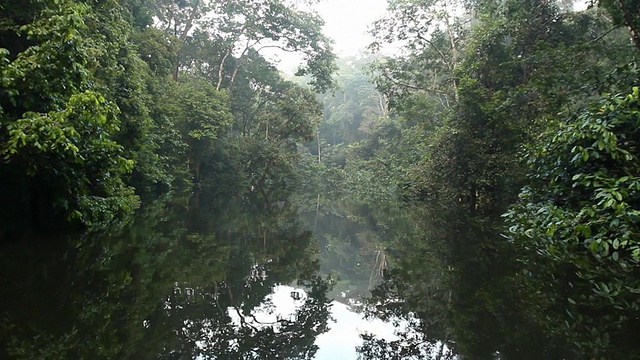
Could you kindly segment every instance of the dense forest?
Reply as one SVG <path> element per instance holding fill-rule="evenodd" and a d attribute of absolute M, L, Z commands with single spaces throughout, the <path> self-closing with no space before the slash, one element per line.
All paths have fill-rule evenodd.
<path fill-rule="evenodd" d="M 361 57 L 337 58 L 312 0 L 3 0 L 0 11 L 0 244 L 67 231 L 92 231 L 129 218 L 166 194 L 183 199 L 183 207 L 196 212 L 201 203 L 225 198 L 260 209 L 261 218 L 232 217 L 209 227 L 222 238 L 236 232 L 235 221 L 251 225 L 244 237 L 253 255 L 269 238 L 284 261 L 277 268 L 284 274 L 288 265 L 301 271 L 281 276 L 289 281 L 303 273 L 311 279 L 310 235 L 293 219 L 298 207 L 315 213 L 314 226 L 334 227 L 323 251 L 341 252 L 340 234 L 351 233 L 361 248 L 377 253 L 373 271 L 348 268 L 369 285 L 362 311 L 370 316 L 409 324 L 393 342 L 366 333 L 358 354 L 364 359 L 632 359 L 640 357 L 637 335 L 640 324 L 640 3 L 635 0 L 599 0 L 580 7 L 571 1 L 521 0 L 452 1 L 436 0 L 388 0 L 387 15 L 370 26 L 374 41 Z M 267 54 L 273 50 L 298 54 L 301 62 L 296 77 L 283 75 Z M 372 223 L 393 236 L 384 242 L 362 228 L 337 230 L 344 217 Z M 290 254 L 285 240 L 304 237 L 300 258 Z M 207 237 L 189 240 L 206 249 Z M 277 278 L 259 286 L 261 292 L 278 282 Z M 292 192 L 314 194 L 291 200 Z M 328 291 L 316 278 L 314 287 Z M 244 292 L 240 279 L 234 291 Z M 280 230 L 264 230 L 271 223 Z"/>
<path fill-rule="evenodd" d="M 379 59 L 369 68 L 377 88 L 388 101 L 388 117 L 373 134 L 361 142 L 358 151 L 373 143 L 379 148 L 359 158 L 365 165 L 373 158 L 399 169 L 394 183 L 401 198 L 423 202 L 415 216 L 423 226 L 424 238 L 391 245 L 392 266 L 383 283 L 373 291 L 367 310 L 371 316 L 409 321 L 413 328 L 396 341 L 385 341 L 369 335 L 360 350 L 365 358 L 447 358 L 459 355 L 471 359 L 629 359 L 640 357 L 635 335 L 640 325 L 637 314 L 640 271 L 638 178 L 639 174 L 640 116 L 638 60 L 640 55 L 640 4 L 636 1 L 599 1 L 578 12 L 570 2 L 528 1 L 463 2 L 406 0 L 389 2 L 389 16 L 373 24 L 374 50 L 390 42 L 402 45 L 402 55 Z"/>
<path fill-rule="evenodd" d="M 18 226 L 50 230 L 68 222 L 85 225 L 97 224 L 133 211 L 144 197 L 155 193 L 215 183 L 268 197 L 271 183 L 287 181 L 292 175 L 292 162 L 297 156 L 295 144 L 311 138 L 321 117 L 321 107 L 312 90 L 323 91 L 331 87 L 335 61 L 329 40 L 321 34 L 322 21 L 314 14 L 297 9 L 279 1 L 226 1 L 222 2 L 188 1 L 6 1 L 1 4 L 0 36 L 2 87 L 0 110 L 3 163 L 1 167 L 4 233 Z M 302 87 L 284 79 L 273 65 L 260 52 L 273 47 L 299 53 L 303 59 L 298 75 L 307 75 L 311 88 Z"/>

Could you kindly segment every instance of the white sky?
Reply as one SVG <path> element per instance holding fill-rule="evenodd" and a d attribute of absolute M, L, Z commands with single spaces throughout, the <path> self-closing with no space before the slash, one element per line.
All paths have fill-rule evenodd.
<path fill-rule="evenodd" d="M 317 10 L 326 23 L 324 28 L 325 34 L 336 41 L 334 45 L 336 53 L 340 56 L 356 55 L 370 43 L 372 39 L 366 32 L 369 25 L 374 21 L 383 16 L 386 9 L 386 0 L 323 0 L 317 6 Z"/>
<path fill-rule="evenodd" d="M 320 0 L 319 4 L 315 5 L 315 9 L 325 21 L 324 31 L 326 35 L 335 41 L 334 52 L 340 57 L 358 55 L 374 40 L 367 32 L 367 28 L 376 20 L 385 16 L 387 0 Z M 269 58 L 279 61 L 278 68 L 288 74 L 293 74 L 301 62 L 300 57 L 294 54 L 288 53 L 283 54 L 274 52 L 270 54 L 265 53 Z M 574 10 L 582 10 L 586 8 L 589 0 L 574 0 Z"/>
<path fill-rule="evenodd" d="M 328 37 L 334 40 L 334 51 L 339 57 L 356 55 L 362 52 L 371 43 L 372 39 L 367 33 L 368 26 L 385 14 L 387 0 L 321 0 L 320 3 L 314 6 L 316 10 L 325 21 L 324 32 Z M 288 54 L 276 54 L 269 56 L 280 60 L 278 68 L 287 73 L 294 73 L 301 60 Z"/>

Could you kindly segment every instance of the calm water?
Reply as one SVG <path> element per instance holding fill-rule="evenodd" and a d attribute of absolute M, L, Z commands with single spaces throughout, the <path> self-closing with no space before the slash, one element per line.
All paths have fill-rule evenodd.
<path fill-rule="evenodd" d="M 403 234 L 389 218 L 403 218 L 397 214 L 379 214 L 369 206 L 307 201 L 284 201 L 268 206 L 239 201 L 180 201 L 167 199 L 146 205 L 131 219 L 83 234 L 64 235 L 53 238 L 30 236 L 18 241 L 5 241 L 0 252 L 0 358 L 21 359 L 259 359 L 282 358 L 355 359 L 361 332 L 365 331 L 393 340 L 393 324 L 379 320 L 364 320 L 362 315 L 354 311 L 357 305 L 382 278 L 389 265 L 386 252 L 388 244 Z"/>

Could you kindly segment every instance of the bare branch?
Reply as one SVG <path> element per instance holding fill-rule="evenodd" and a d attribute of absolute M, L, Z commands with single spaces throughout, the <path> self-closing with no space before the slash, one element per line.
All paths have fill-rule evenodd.
<path fill-rule="evenodd" d="M 297 50 L 293 49 L 288 49 L 279 45 L 265 45 L 255 50 L 258 52 L 262 50 L 262 49 L 271 48 L 276 48 L 286 52 L 297 52 Z"/>
<path fill-rule="evenodd" d="M 621 24 L 616 26 L 602 34 L 591 41 L 591 43 L 594 43 L 600 40 L 605 37 L 612 32 L 622 27 L 623 25 Z"/>
<path fill-rule="evenodd" d="M 424 88 L 413 85 L 407 84 L 402 83 L 392 78 L 392 77 L 385 73 L 381 74 L 383 76 L 392 83 L 397 86 L 402 87 L 409 89 L 418 91 L 433 92 L 445 95 L 449 95 L 450 94 L 446 91 L 441 89 L 433 88 Z"/>

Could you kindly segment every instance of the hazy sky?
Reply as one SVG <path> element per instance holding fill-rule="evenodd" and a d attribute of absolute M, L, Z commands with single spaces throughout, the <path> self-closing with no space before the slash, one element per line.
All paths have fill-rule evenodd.
<path fill-rule="evenodd" d="M 358 53 L 371 42 L 370 36 L 366 34 L 367 26 L 382 16 L 386 8 L 386 0 L 322 0 L 317 6 L 317 10 L 326 22 L 324 29 L 326 34 L 336 42 L 334 46 L 338 55 L 354 55 Z"/>
<path fill-rule="evenodd" d="M 321 0 L 319 4 L 314 6 L 326 23 L 324 29 L 325 34 L 335 41 L 334 50 L 338 56 L 358 55 L 373 40 L 367 33 L 367 27 L 374 21 L 384 16 L 387 0 Z M 290 53 L 278 53 L 274 52 L 264 52 L 268 57 L 279 62 L 278 68 L 287 73 L 293 74 L 301 61 L 300 57 Z M 574 10 L 582 10 L 586 8 L 589 0 L 574 0 Z"/>
<path fill-rule="evenodd" d="M 324 31 L 326 35 L 335 41 L 334 48 L 335 53 L 339 56 L 345 56 L 356 55 L 369 45 L 372 39 L 367 33 L 367 27 L 374 21 L 383 16 L 386 8 L 386 0 L 322 0 L 314 7 L 325 21 Z M 288 73 L 293 73 L 300 63 L 300 58 L 291 54 L 285 54 L 273 52 L 271 55 L 267 51 L 267 56 L 279 60 L 279 69 Z"/>

